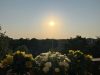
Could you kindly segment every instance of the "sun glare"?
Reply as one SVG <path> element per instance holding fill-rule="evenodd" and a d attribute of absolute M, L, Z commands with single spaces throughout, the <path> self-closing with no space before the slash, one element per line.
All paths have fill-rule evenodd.
<path fill-rule="evenodd" d="M 50 26 L 54 26 L 55 24 L 55 22 L 54 21 L 50 21 L 49 24 Z"/>

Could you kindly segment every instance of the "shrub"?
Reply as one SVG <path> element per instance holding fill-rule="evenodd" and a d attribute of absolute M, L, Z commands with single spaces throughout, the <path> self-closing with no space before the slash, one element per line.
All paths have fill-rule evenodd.
<path fill-rule="evenodd" d="M 57 72 L 57 75 L 59 74 L 60 75 L 66 75 L 68 71 L 70 59 L 69 61 L 68 57 L 65 55 L 60 54 L 62 53 L 56 52 L 52 52 L 50 51 L 46 53 L 42 53 L 35 58 L 36 63 L 38 66 L 39 72 L 43 73 L 43 75 L 45 74 L 50 75 L 55 75 Z M 40 73 L 39 75 L 41 75 Z"/>

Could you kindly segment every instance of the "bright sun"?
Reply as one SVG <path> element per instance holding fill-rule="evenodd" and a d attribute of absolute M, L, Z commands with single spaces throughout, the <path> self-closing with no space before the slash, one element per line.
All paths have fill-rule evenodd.
<path fill-rule="evenodd" d="M 54 26 L 55 24 L 55 22 L 54 21 L 50 21 L 49 24 L 50 26 Z"/>

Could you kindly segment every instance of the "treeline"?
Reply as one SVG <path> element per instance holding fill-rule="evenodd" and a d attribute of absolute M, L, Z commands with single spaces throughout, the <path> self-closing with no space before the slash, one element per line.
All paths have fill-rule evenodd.
<path fill-rule="evenodd" d="M 3 57 L 3 55 L 7 54 L 9 51 L 9 53 L 14 52 L 17 50 L 25 50 L 27 52 L 32 52 L 30 53 L 34 54 L 34 56 L 41 53 L 42 52 L 47 52 L 49 50 L 57 50 L 63 52 L 67 51 L 68 50 L 80 50 L 86 53 L 91 54 L 95 57 L 100 57 L 100 39 L 99 37 L 95 39 L 91 38 L 87 38 L 79 36 L 74 37 L 76 38 L 64 39 L 58 39 L 60 40 L 54 39 L 38 39 L 34 38 L 30 39 L 22 39 L 24 38 L 17 39 L 9 38 L 9 37 L 4 34 L 6 33 L 1 32 L 1 29 L 0 31 L 0 56 Z"/>
<path fill-rule="evenodd" d="M 52 50 L 57 50 L 63 52 L 69 50 L 80 50 L 86 53 L 91 54 L 95 57 L 100 57 L 100 38 L 95 39 L 89 38 L 84 38 L 80 36 L 76 36 L 75 38 L 65 39 L 58 39 L 60 40 L 52 39 L 42 39 L 40 40 L 35 38 L 29 39 L 22 39 L 24 38 L 16 39 L 9 39 L 8 49 L 10 49 L 14 51 L 19 50 L 25 50 L 26 52 L 30 52 L 35 55 L 36 55 L 42 52 L 45 52 L 51 49 Z"/>

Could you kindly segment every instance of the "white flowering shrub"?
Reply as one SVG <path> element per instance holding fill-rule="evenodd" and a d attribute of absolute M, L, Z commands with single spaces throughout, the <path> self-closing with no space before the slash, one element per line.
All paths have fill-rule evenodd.
<path fill-rule="evenodd" d="M 70 61 L 67 56 L 62 54 L 58 52 L 54 52 L 50 51 L 46 53 L 42 53 L 35 58 L 35 61 L 38 66 L 39 71 L 40 71 L 45 74 L 49 74 L 53 75 L 55 73 L 59 73 L 61 75 L 65 75 L 67 72 L 69 67 L 69 63 Z"/>
<path fill-rule="evenodd" d="M 34 59 L 33 56 L 34 55 L 26 53 L 22 51 L 16 51 L 15 53 L 11 54 L 7 54 L 4 59 L 3 58 L 0 62 L 0 75 L 13 75 L 10 73 L 16 73 L 16 75 L 22 75 L 26 74 L 35 75 L 88 75 L 85 73 L 90 73 L 91 65 L 93 56 L 92 58 L 92 56 L 88 54 L 84 54 L 84 53 L 78 50 L 74 51 L 76 50 L 69 50 L 69 52 L 68 53 L 64 54 L 62 54 L 59 52 L 50 51 L 45 53 L 41 53 L 40 55 L 37 55 Z M 67 54 L 67 56 L 65 55 Z"/>

